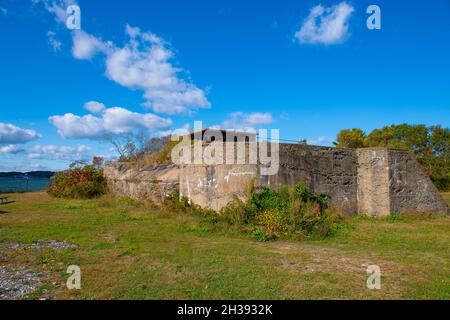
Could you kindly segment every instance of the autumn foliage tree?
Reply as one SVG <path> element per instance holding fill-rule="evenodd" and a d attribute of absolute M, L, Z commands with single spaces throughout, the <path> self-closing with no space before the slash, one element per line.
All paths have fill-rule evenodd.
<path fill-rule="evenodd" d="M 349 148 L 361 148 L 365 146 L 365 143 L 366 135 L 363 130 L 362 130 L 358 128 L 355 128 L 351 129 L 347 129 L 341 130 L 337 137 L 337 142 L 335 142 L 336 147 Z"/>

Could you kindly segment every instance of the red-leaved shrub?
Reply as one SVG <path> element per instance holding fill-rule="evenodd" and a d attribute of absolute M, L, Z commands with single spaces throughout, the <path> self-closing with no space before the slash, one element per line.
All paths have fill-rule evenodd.
<path fill-rule="evenodd" d="M 52 179 L 49 187 L 47 191 L 51 196 L 62 198 L 94 198 L 104 194 L 107 192 L 107 187 L 106 180 L 103 175 L 103 170 L 101 169 L 102 159 L 95 157 L 92 164 L 86 165 L 80 165 L 83 163 L 73 163 L 68 170 L 56 173 Z"/>

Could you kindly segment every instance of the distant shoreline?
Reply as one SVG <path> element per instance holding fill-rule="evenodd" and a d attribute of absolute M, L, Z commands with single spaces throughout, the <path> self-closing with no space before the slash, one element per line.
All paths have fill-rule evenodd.
<path fill-rule="evenodd" d="M 43 178 L 48 179 L 54 176 L 55 172 L 51 171 L 38 171 L 22 172 L 18 172 L 12 171 L 14 172 L 0 172 L 0 178 L 23 178 L 27 177 L 32 178 Z"/>

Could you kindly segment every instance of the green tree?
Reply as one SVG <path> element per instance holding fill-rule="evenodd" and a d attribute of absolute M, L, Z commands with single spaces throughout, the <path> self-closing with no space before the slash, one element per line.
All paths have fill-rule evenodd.
<path fill-rule="evenodd" d="M 450 191 L 450 130 L 447 128 L 443 128 L 440 126 L 431 126 L 429 129 L 430 156 L 424 158 L 423 164 L 428 168 L 432 175 L 431 176 L 437 187 L 441 190 L 446 191 Z"/>
<path fill-rule="evenodd" d="M 346 148 L 361 148 L 365 146 L 365 144 L 366 134 L 362 130 L 358 128 L 353 128 L 355 129 L 349 129 L 341 130 L 338 135 L 337 138 L 337 142 L 333 142 L 337 147 Z"/>

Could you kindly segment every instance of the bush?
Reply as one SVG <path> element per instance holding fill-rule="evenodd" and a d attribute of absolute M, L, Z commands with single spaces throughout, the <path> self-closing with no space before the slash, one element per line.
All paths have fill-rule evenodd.
<path fill-rule="evenodd" d="M 283 212 L 279 211 L 263 211 L 257 213 L 255 221 L 257 225 L 261 226 L 267 233 L 277 237 L 285 232 L 287 227 L 285 221 L 286 220 Z"/>
<path fill-rule="evenodd" d="M 260 242 L 266 242 L 273 239 L 271 235 L 266 233 L 263 229 L 259 228 L 255 228 L 251 233 L 251 236 Z"/>
<path fill-rule="evenodd" d="M 317 237 L 322 238 L 334 235 L 342 226 L 343 218 L 338 214 L 329 208 L 330 204 L 329 198 L 325 196 L 312 194 L 306 186 L 302 184 L 298 184 L 294 186 L 284 186 L 277 190 L 266 187 L 254 192 L 244 206 L 243 210 L 249 218 L 250 222 L 262 228 L 271 238 L 288 237 Z M 222 211 L 226 215 L 229 210 Z M 253 221 L 250 219 L 254 217 Z"/>
<path fill-rule="evenodd" d="M 62 198 L 79 198 L 83 199 L 90 198 L 94 198 L 104 194 L 107 192 L 107 185 L 101 167 L 101 161 L 95 157 L 93 163 L 89 165 L 84 165 L 81 163 L 73 163 L 70 168 L 71 169 L 61 172 L 57 172 L 51 181 L 49 188 L 47 189 L 47 193 L 55 197 Z"/>
<path fill-rule="evenodd" d="M 178 191 L 165 199 L 163 207 L 166 212 L 178 212 L 191 214 L 200 217 L 200 221 L 222 226 L 236 228 L 242 232 L 248 233 L 259 241 L 266 241 L 278 238 L 302 238 L 306 237 L 317 238 L 322 238 L 333 236 L 343 228 L 343 219 L 340 215 L 329 208 L 329 199 L 325 196 L 312 194 L 305 185 L 299 184 L 295 186 L 284 186 L 277 190 L 267 187 L 263 187 L 258 190 L 252 189 L 248 196 L 248 200 L 244 202 L 236 198 L 219 212 L 203 209 L 198 206 L 190 204 L 184 197 L 180 200 Z"/>
<path fill-rule="evenodd" d="M 445 176 L 438 177 L 434 175 L 431 176 L 431 178 L 438 190 L 444 192 L 449 192 L 450 190 L 450 173 L 446 173 L 448 174 Z"/>

